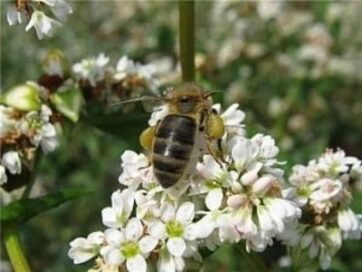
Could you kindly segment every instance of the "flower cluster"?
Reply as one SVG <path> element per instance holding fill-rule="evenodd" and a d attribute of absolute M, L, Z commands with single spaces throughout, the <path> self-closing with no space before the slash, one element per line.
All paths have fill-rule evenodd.
<path fill-rule="evenodd" d="M 52 152 L 58 145 L 58 138 L 54 123 L 52 110 L 45 104 L 41 102 L 39 98 L 40 86 L 33 82 L 28 83 L 14 88 L 4 95 L 4 100 L 6 103 L 0 106 L 0 118 L 1 122 L 0 129 L 1 154 L 0 175 L 0 185 L 6 189 L 13 189 L 18 186 L 12 183 L 11 179 L 17 175 L 25 174 L 31 170 L 39 146 L 44 153 Z"/>
<path fill-rule="evenodd" d="M 303 212 L 303 216 L 299 224 L 291 227 L 288 233 L 284 233 L 284 238 L 286 238 L 286 242 L 307 252 L 311 259 L 318 257 L 322 268 L 328 268 L 330 264 L 331 259 L 340 248 L 342 244 L 342 239 L 360 239 L 362 231 L 362 223 L 358 217 L 349 206 L 352 199 L 350 186 L 351 182 L 356 182 L 362 180 L 362 162 L 354 157 L 350 157 L 345 155 L 344 151 L 340 150 L 335 151 L 327 150 L 319 159 L 310 161 L 307 166 L 299 165 L 294 166 L 291 174 L 289 180 L 292 186 L 286 193 L 287 196 L 300 206 Z"/>
<path fill-rule="evenodd" d="M 203 248 L 213 251 L 223 243 L 237 243 L 244 240 L 247 250 L 263 251 L 275 238 L 286 230 L 286 225 L 294 224 L 301 215 L 301 210 L 294 202 L 283 197 L 283 171 L 279 168 L 280 164 L 275 158 L 279 151 L 273 139 L 269 136 L 258 134 L 250 138 L 246 137 L 241 123 L 245 117 L 243 112 L 238 109 L 238 105 L 234 104 L 221 114 L 226 127 L 226 132 L 222 139 L 219 155 L 211 156 L 200 142 L 200 151 L 185 177 L 169 189 L 162 188 L 155 179 L 150 161 L 145 155 L 127 151 L 121 157 L 123 171 L 118 180 L 126 188 L 112 193 L 112 205 L 102 210 L 102 220 L 107 229 L 103 232 L 92 233 L 86 238 L 77 238 L 70 243 L 69 257 L 76 263 L 82 263 L 98 255 L 95 267 L 92 271 L 116 271 L 121 267 L 130 271 L 146 271 L 147 267 L 156 266 L 158 271 L 182 271 L 190 264 L 201 263 L 202 257 L 199 250 Z M 162 118 L 163 114 L 155 113 L 151 119 Z M 215 105 L 215 110 L 220 112 L 220 105 Z"/>
<path fill-rule="evenodd" d="M 25 30 L 28 31 L 34 27 L 38 38 L 42 40 L 44 36 L 51 36 L 54 28 L 61 25 L 60 21 L 65 21 L 68 15 L 72 13 L 72 9 L 68 3 L 64 0 L 28 0 L 24 1 L 20 0 L 14 0 L 9 6 L 7 12 L 7 20 L 10 26 L 17 24 L 21 24 L 27 22 Z M 45 14 L 44 9 L 50 9 L 53 14 L 58 20 L 54 19 L 50 17 Z"/>
<path fill-rule="evenodd" d="M 155 77 L 155 67 L 149 64 L 145 65 L 136 62 L 130 59 L 126 55 L 120 58 L 115 68 L 108 66 L 110 59 L 103 54 L 101 54 L 97 57 L 92 57 L 84 59 L 73 65 L 73 73 L 75 78 L 78 82 L 86 98 L 90 96 L 91 93 L 99 99 L 108 101 L 117 102 L 137 97 L 141 94 L 147 91 L 156 92 L 159 83 Z"/>

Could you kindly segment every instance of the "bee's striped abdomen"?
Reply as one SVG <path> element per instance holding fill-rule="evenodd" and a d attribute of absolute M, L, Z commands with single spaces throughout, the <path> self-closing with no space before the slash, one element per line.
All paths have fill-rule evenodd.
<path fill-rule="evenodd" d="M 165 188 L 167 188 L 175 184 L 183 175 L 190 158 L 194 145 L 196 129 L 196 123 L 194 119 L 190 117 L 181 115 L 168 115 L 162 120 L 156 133 L 155 141 L 153 147 L 152 159 L 154 168 L 154 173 L 159 183 Z"/>

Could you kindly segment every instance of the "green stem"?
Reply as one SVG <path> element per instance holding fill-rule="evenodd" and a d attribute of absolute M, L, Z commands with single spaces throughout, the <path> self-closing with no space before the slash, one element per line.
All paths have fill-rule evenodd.
<path fill-rule="evenodd" d="M 194 61 L 195 53 L 195 4 L 193 0 L 179 0 L 179 35 L 180 55 L 182 74 L 182 78 L 183 82 L 194 81 L 195 79 L 195 65 Z"/>
<path fill-rule="evenodd" d="M 4 242 L 6 250 L 8 254 L 10 261 L 15 272 L 30 272 L 31 270 L 23 251 L 20 242 L 18 235 L 18 233 L 15 225 L 10 224 L 3 227 Z"/>

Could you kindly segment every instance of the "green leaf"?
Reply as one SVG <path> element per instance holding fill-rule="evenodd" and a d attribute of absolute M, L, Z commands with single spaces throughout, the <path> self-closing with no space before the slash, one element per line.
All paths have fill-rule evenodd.
<path fill-rule="evenodd" d="M 128 142 L 133 143 L 138 143 L 138 138 L 140 134 L 144 129 L 148 127 L 148 120 L 150 115 L 146 113 L 136 112 L 125 113 L 118 111 L 119 112 L 107 113 L 93 113 L 83 119 L 83 121 L 105 132 L 113 135 Z"/>
<path fill-rule="evenodd" d="M 19 85 L 12 88 L 5 93 L 1 99 L 1 102 L 18 110 L 23 111 L 32 111 L 39 110 L 41 106 L 41 101 L 39 95 L 39 86 L 34 82 L 29 81 L 25 84 Z"/>
<path fill-rule="evenodd" d="M 79 118 L 79 114 L 83 103 L 83 98 L 80 90 L 76 88 L 72 88 L 74 89 L 69 89 L 65 91 L 59 92 L 56 93 L 51 96 L 51 101 L 57 110 L 62 114 L 69 119 L 74 122 L 77 122 Z"/>
<path fill-rule="evenodd" d="M 9 222 L 20 223 L 24 222 L 37 215 L 58 206 L 66 201 L 74 199 L 85 195 L 90 193 L 89 189 L 81 188 L 68 188 L 70 189 L 65 189 L 59 192 L 41 197 L 29 199 L 21 199 L 17 201 L 11 203 L 1 208 L 0 219 L 1 223 L 5 223 Z"/>

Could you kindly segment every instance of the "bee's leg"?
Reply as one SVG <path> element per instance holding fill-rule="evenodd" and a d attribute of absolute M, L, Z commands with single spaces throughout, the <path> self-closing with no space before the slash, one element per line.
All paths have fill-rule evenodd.
<path fill-rule="evenodd" d="M 212 112 L 208 117 L 208 118 L 206 122 L 206 133 L 208 140 L 207 142 L 209 151 L 212 156 L 218 161 L 225 162 L 223 157 L 223 153 L 221 143 L 222 136 L 223 136 L 225 132 L 225 128 L 224 123 L 222 119 L 216 112 Z M 213 144 L 213 140 L 216 140 L 216 148 Z"/>
<path fill-rule="evenodd" d="M 153 126 L 146 128 L 141 134 L 139 138 L 140 143 L 143 148 L 147 151 L 149 151 L 153 148 L 152 147 L 156 132 L 156 126 Z"/>

